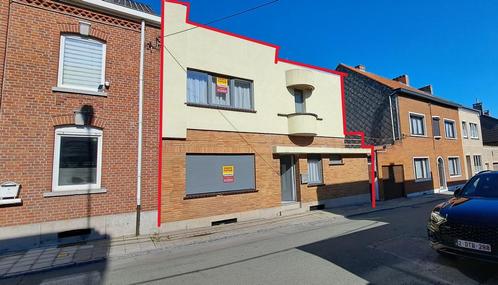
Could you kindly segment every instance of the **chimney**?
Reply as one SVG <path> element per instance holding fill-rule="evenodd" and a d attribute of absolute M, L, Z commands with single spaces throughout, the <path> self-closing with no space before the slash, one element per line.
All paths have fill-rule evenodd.
<path fill-rule="evenodd" d="M 366 69 L 365 65 L 360 65 L 362 64 L 355 66 L 355 68 L 361 70 L 362 71 L 366 71 Z"/>
<path fill-rule="evenodd" d="M 397 81 L 402 83 L 406 85 L 409 85 L 409 80 L 408 75 L 404 74 L 402 75 L 401 75 L 395 78 L 392 79 L 395 81 Z"/>
<path fill-rule="evenodd" d="M 490 116 L 490 112 L 491 111 L 487 110 L 485 112 L 484 110 L 484 115 L 489 116 Z"/>
<path fill-rule="evenodd" d="M 432 95 L 433 95 L 433 88 L 431 84 L 428 85 L 420 88 L 418 89 L 422 91 L 423 91 Z"/>
<path fill-rule="evenodd" d="M 478 110 L 481 115 L 483 114 L 482 102 L 477 101 L 477 102 L 473 104 L 473 109 Z"/>

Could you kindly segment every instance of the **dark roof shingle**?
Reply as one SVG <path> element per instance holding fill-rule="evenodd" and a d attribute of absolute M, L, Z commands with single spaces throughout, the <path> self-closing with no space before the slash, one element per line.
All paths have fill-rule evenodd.
<path fill-rule="evenodd" d="M 149 5 L 145 4 L 132 0 L 103 0 L 103 1 L 114 4 L 118 5 L 135 10 L 146 13 L 150 14 L 155 15 L 155 13 Z"/>

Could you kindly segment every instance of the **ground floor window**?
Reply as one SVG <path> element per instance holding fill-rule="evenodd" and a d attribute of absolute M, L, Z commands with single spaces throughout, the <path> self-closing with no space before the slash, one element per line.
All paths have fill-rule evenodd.
<path fill-rule="evenodd" d="M 483 170 L 482 164 L 482 160 L 480 155 L 474 155 L 473 158 L 475 172 L 477 173 Z"/>
<path fill-rule="evenodd" d="M 101 185 L 102 137 L 102 131 L 98 129 L 87 127 L 65 127 L 56 129 L 55 134 L 55 140 L 53 170 L 53 191 L 66 190 L 82 190 L 99 189 Z"/>
<path fill-rule="evenodd" d="M 255 158 L 253 154 L 187 154 L 186 159 L 186 197 L 192 196 L 212 194 L 224 192 L 239 191 L 246 191 L 255 190 Z"/>
<path fill-rule="evenodd" d="M 460 176 L 461 174 L 461 166 L 459 157 L 449 157 L 448 159 L 449 171 L 449 175 L 452 176 Z"/>
<path fill-rule="evenodd" d="M 429 162 L 428 158 L 414 158 L 414 166 L 415 176 L 416 180 L 421 180 L 430 179 L 430 171 Z"/>
<path fill-rule="evenodd" d="M 323 172 L 321 156 L 319 155 L 309 155 L 307 160 L 308 164 L 308 184 L 313 185 L 319 184 L 323 184 Z"/>

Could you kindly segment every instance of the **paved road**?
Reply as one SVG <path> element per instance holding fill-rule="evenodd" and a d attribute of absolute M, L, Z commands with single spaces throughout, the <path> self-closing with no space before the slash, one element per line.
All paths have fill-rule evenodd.
<path fill-rule="evenodd" d="M 425 235 L 425 225 L 428 214 L 435 202 L 388 210 L 342 219 L 318 219 L 305 224 L 291 225 L 274 230 L 257 232 L 243 236 L 208 242 L 151 254 L 104 262 L 4 280 L 0 280 L 1 284 L 117 284 L 365 284 L 369 283 L 380 284 L 498 284 L 498 268 L 493 265 L 464 259 L 448 259 L 440 256 L 429 248 Z"/>

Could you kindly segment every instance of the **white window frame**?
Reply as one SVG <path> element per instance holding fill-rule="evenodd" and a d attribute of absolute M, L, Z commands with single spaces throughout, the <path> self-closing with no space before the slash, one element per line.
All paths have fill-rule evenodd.
<path fill-rule="evenodd" d="M 456 140 L 458 135 L 457 131 L 456 122 L 455 120 L 444 118 L 444 124 L 445 138 L 447 139 Z M 450 122 L 454 124 L 453 125 L 454 137 L 449 137 L 447 136 L 446 127 L 446 122 Z"/>
<path fill-rule="evenodd" d="M 414 177 L 415 182 L 422 182 L 431 181 L 432 179 L 432 175 L 430 161 L 429 157 L 425 156 L 426 157 L 422 156 L 423 157 L 413 157 L 412 160 L 413 169 Z M 418 159 L 426 159 L 427 161 L 427 171 L 428 177 L 421 178 L 417 178 L 415 160 L 417 160 Z"/>
<path fill-rule="evenodd" d="M 448 156 L 448 171 L 449 175 L 451 178 L 456 177 L 461 177 L 462 175 L 462 169 L 461 160 L 459 156 Z M 457 159 L 458 170 L 458 174 L 454 175 L 451 174 L 450 165 L 451 164 L 450 159 Z"/>
<path fill-rule="evenodd" d="M 410 135 L 416 137 L 427 137 L 427 127 L 426 118 L 425 114 L 417 113 L 413 112 L 409 112 L 409 116 L 408 117 L 409 121 Z M 418 134 L 414 134 L 412 128 L 411 119 L 412 115 L 422 117 L 424 133 L 421 135 Z"/>
<path fill-rule="evenodd" d="M 473 139 L 478 140 L 479 138 L 479 125 L 476 123 L 469 123 L 470 134 L 470 138 Z M 475 127 L 475 131 L 476 129 L 477 136 L 473 136 L 472 127 L 473 124 Z"/>
<path fill-rule="evenodd" d="M 469 137 L 468 133 L 468 129 L 467 127 L 468 125 L 466 121 L 462 121 L 462 137 L 466 139 Z"/>
<path fill-rule="evenodd" d="M 96 43 L 102 44 L 102 53 L 101 82 L 102 86 L 105 82 L 105 77 L 106 55 L 106 43 L 92 38 L 78 35 L 68 34 L 62 34 L 60 38 L 59 58 L 58 73 L 58 79 L 57 86 L 63 88 L 91 91 L 99 91 L 98 88 L 94 89 L 95 88 L 90 88 L 83 86 L 73 85 L 67 84 L 63 84 L 63 70 L 64 56 L 65 38 L 76 38 L 85 40 Z"/>
<path fill-rule="evenodd" d="M 307 157 L 307 165 L 308 169 L 307 173 L 308 177 L 308 186 L 312 186 L 323 185 L 324 183 L 323 163 L 323 159 L 322 159 L 321 155 L 313 155 Z M 309 169 L 310 161 L 318 161 L 318 165 L 320 173 L 320 181 L 309 181 L 309 180 L 311 176 L 309 172 Z"/>
<path fill-rule="evenodd" d="M 102 130 L 90 127 L 77 127 L 74 126 L 70 127 L 65 127 L 57 128 L 55 132 L 54 153 L 53 164 L 52 191 L 90 190 L 101 189 L 101 179 L 102 157 L 102 140 L 103 132 Z M 92 184 L 67 185 L 61 186 L 58 185 L 59 177 L 59 172 L 61 137 L 69 136 L 74 137 L 74 136 L 87 137 L 94 137 L 98 138 L 97 162 L 96 179 L 96 183 Z"/>
<path fill-rule="evenodd" d="M 476 154 L 472 156 L 472 161 L 474 168 L 474 174 L 476 174 L 484 170 L 483 166 L 482 155 L 480 154 Z M 479 157 L 480 167 L 476 164 L 476 157 Z"/>

